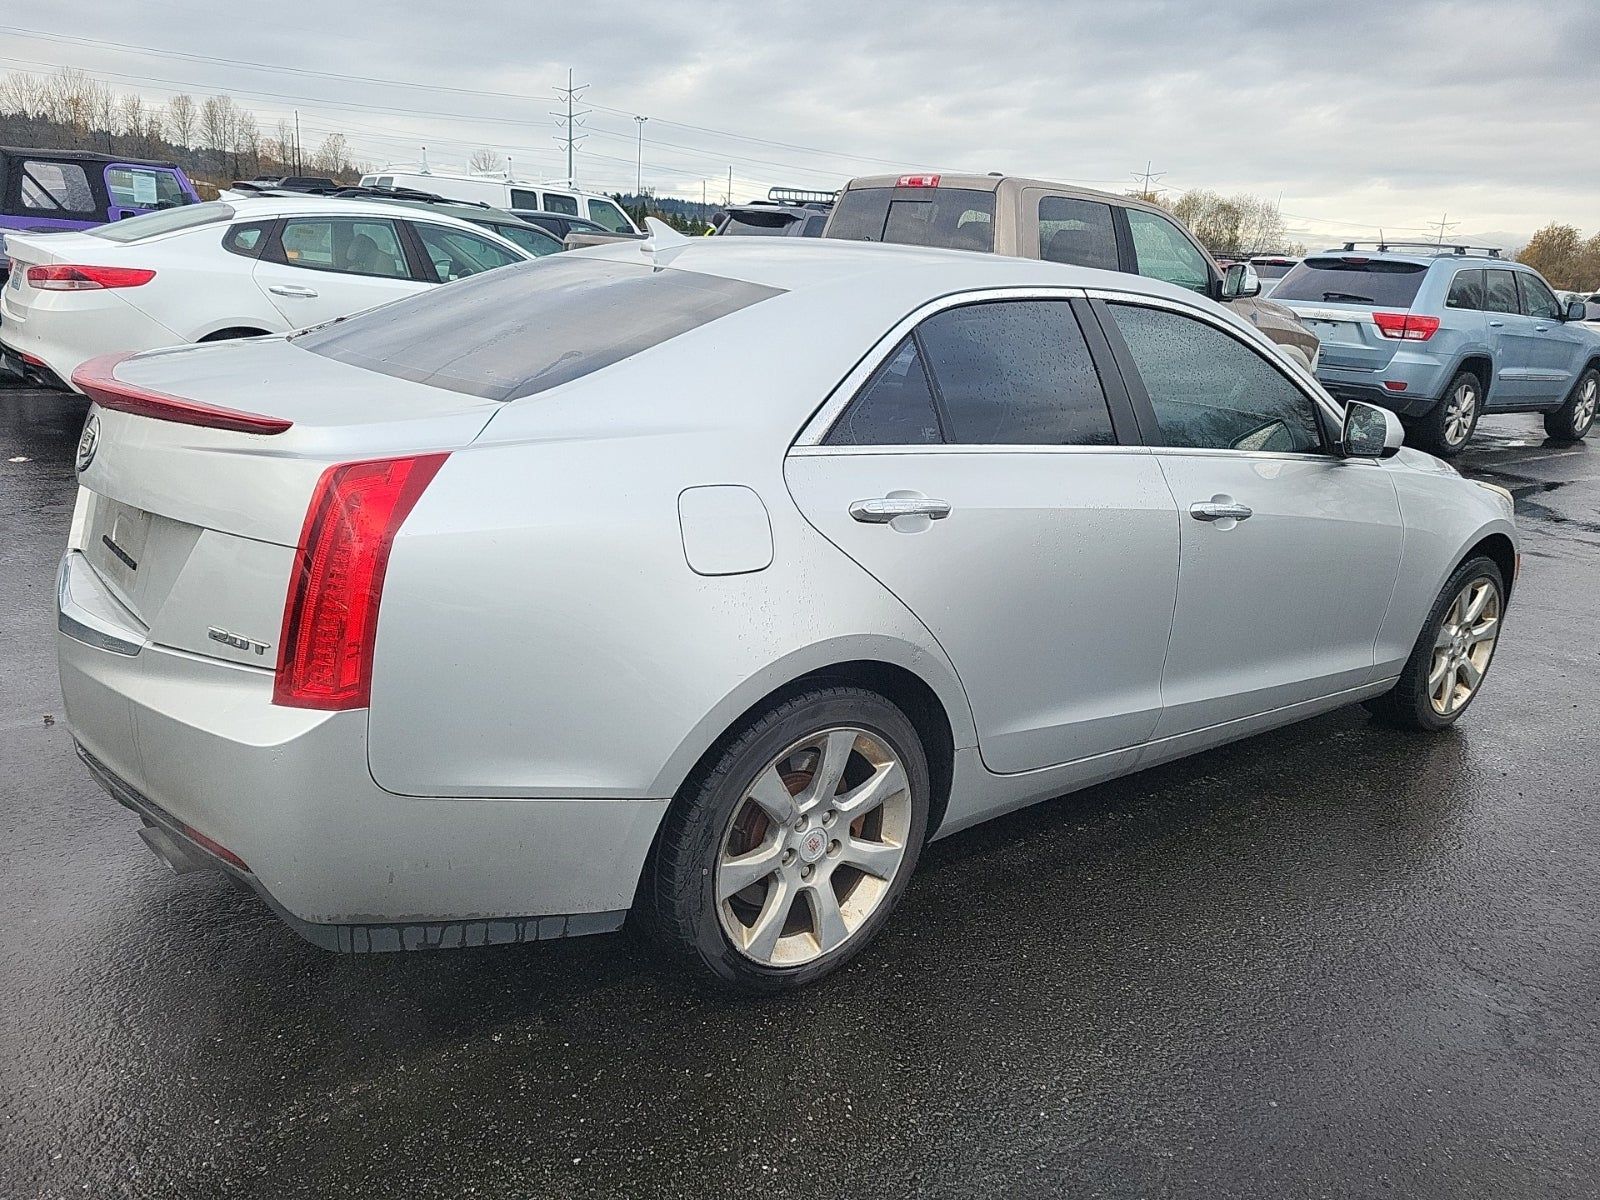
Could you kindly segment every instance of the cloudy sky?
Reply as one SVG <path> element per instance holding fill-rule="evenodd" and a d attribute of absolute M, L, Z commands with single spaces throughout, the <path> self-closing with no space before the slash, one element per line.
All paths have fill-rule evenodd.
<path fill-rule="evenodd" d="M 645 5 L 516 2 L 340 4 L 287 0 L 247 9 L 181 0 L 81 0 L 70 6 L 17 1 L 0 16 L 0 70 L 41 72 L 67 65 L 159 103 L 180 89 L 199 96 L 225 91 L 256 112 L 265 131 L 298 108 L 307 145 L 338 129 L 370 163 L 415 161 L 424 143 L 435 168 L 463 164 L 473 149 L 492 148 L 529 176 L 564 176 L 553 90 L 573 68 L 589 110 L 576 170 L 583 186 L 632 190 L 638 115 L 644 115 L 644 183 L 667 195 L 720 198 L 732 168 L 735 199 L 752 198 L 773 184 L 832 189 L 854 174 L 941 168 L 1032 174 L 1124 191 L 1149 161 L 1168 193 L 1199 187 L 1277 196 L 1301 240 L 1431 235 L 1430 222 L 1449 219 L 1449 237 L 1521 238 L 1551 219 L 1600 229 L 1600 0 L 1299 3 L 1295 0 L 965 0 L 814 0 L 809 5 L 689 0 Z"/>

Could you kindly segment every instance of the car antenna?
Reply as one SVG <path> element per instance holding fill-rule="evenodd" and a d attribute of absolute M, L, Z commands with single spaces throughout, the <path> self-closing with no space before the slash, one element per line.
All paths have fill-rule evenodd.
<path fill-rule="evenodd" d="M 650 256 L 657 266 L 664 266 L 661 256 L 662 252 L 671 251 L 675 252 L 690 244 L 690 239 L 656 217 L 646 216 L 645 221 L 647 236 L 640 246 L 641 252 Z"/>

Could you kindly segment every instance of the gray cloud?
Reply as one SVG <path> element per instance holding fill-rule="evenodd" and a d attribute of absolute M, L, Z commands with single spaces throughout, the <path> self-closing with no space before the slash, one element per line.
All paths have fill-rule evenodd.
<path fill-rule="evenodd" d="M 629 113 L 647 113 L 645 180 L 666 192 L 698 196 L 702 177 L 717 196 L 731 164 L 740 195 L 777 183 L 830 188 L 853 174 L 918 167 L 1005 170 L 1124 188 L 1148 159 L 1170 185 L 1282 194 L 1284 209 L 1313 242 L 1383 226 L 1394 232 L 1418 231 L 1447 211 L 1459 236 L 1492 229 L 1528 232 L 1551 218 L 1598 226 L 1600 6 L 1586 0 L 1301 4 L 1284 1 L 1103 0 L 1092 5 L 1055 0 L 822 2 L 800 8 L 691 0 L 633 11 L 488 0 L 464 7 L 411 3 L 350 7 L 285 0 L 245 21 L 211 7 L 85 1 L 76 6 L 73 26 L 13 16 L 19 24 L 140 46 L 503 94 L 500 98 L 297 75 L 6 35 L 0 68 L 43 60 L 79 66 L 121 88 L 140 86 L 158 101 L 174 90 L 231 90 L 269 125 L 295 105 L 313 136 L 339 127 L 368 160 L 412 159 L 426 140 L 435 163 L 462 162 L 474 146 L 497 147 L 531 172 L 562 173 L 549 91 L 573 65 L 595 106 L 579 158 L 580 179 L 596 186 L 632 187 L 635 127 Z"/>

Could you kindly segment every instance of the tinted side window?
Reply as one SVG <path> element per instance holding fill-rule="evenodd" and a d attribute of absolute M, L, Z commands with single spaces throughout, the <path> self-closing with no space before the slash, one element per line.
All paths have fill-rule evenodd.
<path fill-rule="evenodd" d="M 257 222 L 237 225 L 232 227 L 223 238 L 223 247 L 230 252 L 249 258 L 255 258 L 260 255 L 270 222 Z"/>
<path fill-rule="evenodd" d="M 1127 214 L 1133 240 L 1139 275 L 1159 279 L 1202 294 L 1208 293 L 1210 274 L 1205 257 L 1172 222 L 1155 214 L 1136 209 L 1128 209 Z"/>
<path fill-rule="evenodd" d="M 917 332 L 946 423 L 947 441 L 959 444 L 996 445 L 1095 445 L 1115 442 L 1105 397 L 1090 354 L 1069 304 L 1064 301 L 1007 301 L 973 305 L 940 312 L 924 321 Z"/>
<path fill-rule="evenodd" d="M 422 242 L 425 256 L 431 263 L 439 282 L 448 282 L 521 261 L 508 251 L 485 239 L 466 232 L 418 222 L 414 226 Z"/>
<path fill-rule="evenodd" d="M 1119 304 L 1109 306 L 1142 380 L 1159 425 L 1159 437 L 1154 443 L 1162 446 L 1283 452 L 1315 452 L 1324 448 L 1313 402 L 1256 352 L 1232 336 L 1192 318 L 1164 310 Z"/>
<path fill-rule="evenodd" d="M 825 444 L 839 446 L 878 446 L 935 444 L 942 440 L 938 416 L 915 339 L 908 337 L 848 407 L 825 439 Z"/>
<path fill-rule="evenodd" d="M 621 210 L 611 201 L 590 199 L 588 203 L 590 219 L 612 232 L 631 233 L 632 229 Z"/>
<path fill-rule="evenodd" d="M 889 188 L 868 188 L 842 191 L 831 217 L 827 233 L 830 238 L 850 240 L 878 241 L 882 240 L 892 193 Z"/>
<path fill-rule="evenodd" d="M 1559 319 L 1562 310 L 1551 290 L 1538 278 L 1527 272 L 1515 272 L 1522 296 L 1522 310 L 1528 316 L 1544 319 Z"/>
<path fill-rule="evenodd" d="M 30 210 L 65 211 L 80 213 L 96 212 L 96 207 L 92 189 L 83 167 L 77 164 L 27 160 L 22 163 L 21 198 L 23 207 Z"/>
<path fill-rule="evenodd" d="M 1511 270 L 1487 270 L 1486 303 L 1486 311 L 1502 313 L 1519 313 L 1519 304 L 1514 274 Z"/>
<path fill-rule="evenodd" d="M 1116 271 L 1119 265 L 1110 205 L 1058 196 L 1046 196 L 1040 199 L 1038 214 L 1039 228 L 1039 256 L 1044 260 Z"/>
<path fill-rule="evenodd" d="M 1480 310 L 1484 307 L 1485 297 L 1484 270 L 1465 270 L 1457 273 L 1451 283 L 1446 304 L 1450 308 Z"/>
<path fill-rule="evenodd" d="M 514 225 L 509 223 L 499 224 L 478 221 L 499 235 L 536 257 L 541 257 L 558 252 L 563 249 L 562 243 L 541 229 L 524 223 Z"/>
<path fill-rule="evenodd" d="M 364 218 L 290 218 L 285 223 L 281 236 L 283 260 L 293 266 L 351 274 L 408 279 L 410 275 L 393 223 L 387 220 Z"/>
<path fill-rule="evenodd" d="M 824 212 L 807 217 L 801 236 L 806 237 L 821 237 L 828 218 Z"/>
<path fill-rule="evenodd" d="M 532 210 L 537 210 L 541 208 L 538 193 L 514 188 L 510 192 L 512 208 L 526 208 Z"/>
<path fill-rule="evenodd" d="M 579 215 L 578 203 L 575 197 L 554 193 L 545 193 L 545 210 L 574 217 Z"/>

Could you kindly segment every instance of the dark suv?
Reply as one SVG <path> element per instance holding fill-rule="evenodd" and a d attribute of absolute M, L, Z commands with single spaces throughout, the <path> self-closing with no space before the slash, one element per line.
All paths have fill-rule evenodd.
<path fill-rule="evenodd" d="M 1558 439 L 1581 439 L 1593 425 L 1600 396 L 1600 333 L 1585 324 L 1584 304 L 1561 301 L 1533 268 L 1500 258 L 1496 249 L 1428 243 L 1348 242 L 1342 248 L 1307 257 L 1277 284 L 1272 298 L 1296 310 L 1323 342 L 1317 377 L 1335 397 L 1383 405 L 1400 414 L 1408 429 L 1408 442 L 1443 456 L 1455 455 L 1467 442 L 1483 412 L 1542 411 L 1547 432 Z"/>

